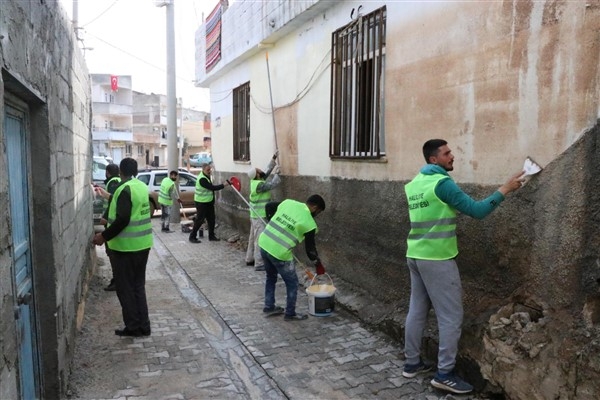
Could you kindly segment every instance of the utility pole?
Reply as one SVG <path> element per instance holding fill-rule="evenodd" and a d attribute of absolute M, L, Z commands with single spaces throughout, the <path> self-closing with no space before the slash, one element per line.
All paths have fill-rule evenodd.
<path fill-rule="evenodd" d="M 178 149 L 177 126 L 177 117 L 176 78 L 175 51 L 174 18 L 174 0 L 165 0 L 155 2 L 156 6 L 166 6 L 166 25 L 167 65 L 167 153 L 168 161 L 167 163 L 169 171 L 178 170 Z M 180 211 L 178 202 L 173 202 L 171 221 L 175 223 L 180 223 Z M 178 181 L 176 187 L 179 192 Z"/>

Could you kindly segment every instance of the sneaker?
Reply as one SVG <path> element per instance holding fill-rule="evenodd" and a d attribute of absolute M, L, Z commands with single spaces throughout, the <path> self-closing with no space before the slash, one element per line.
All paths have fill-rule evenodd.
<path fill-rule="evenodd" d="M 264 309 L 263 307 L 263 312 L 265 315 L 266 316 L 278 315 L 283 313 L 284 312 L 284 308 L 279 306 L 276 306 L 270 309 L 265 307 Z"/>
<path fill-rule="evenodd" d="M 304 314 L 301 314 L 297 313 L 294 315 L 285 315 L 284 318 L 285 321 L 306 320 L 308 317 L 308 316 Z"/>
<path fill-rule="evenodd" d="M 216 237 L 210 237 L 209 235 L 209 241 L 220 241 L 220 239 Z"/>
<path fill-rule="evenodd" d="M 265 271 L 265 267 L 264 265 L 260 265 L 255 267 L 255 271 Z"/>
<path fill-rule="evenodd" d="M 173 233 L 174 231 L 167 228 L 168 229 L 162 229 L 162 232 L 167 233 Z"/>
<path fill-rule="evenodd" d="M 419 374 L 431 371 L 433 367 L 430 363 L 425 363 L 421 361 L 417 364 L 405 364 L 403 370 L 402 375 L 406 378 L 413 378 Z"/>
<path fill-rule="evenodd" d="M 254 266 L 255 264 L 255 262 L 253 261 L 247 261 L 246 264 L 246 266 Z"/>
<path fill-rule="evenodd" d="M 463 394 L 471 392 L 473 390 L 473 386 L 468 383 L 464 381 L 453 373 L 443 374 L 438 372 L 431 381 L 431 385 L 436 388 L 458 394 Z"/>
<path fill-rule="evenodd" d="M 189 238 L 189 242 L 194 243 L 201 243 L 201 241 L 196 238 Z"/>

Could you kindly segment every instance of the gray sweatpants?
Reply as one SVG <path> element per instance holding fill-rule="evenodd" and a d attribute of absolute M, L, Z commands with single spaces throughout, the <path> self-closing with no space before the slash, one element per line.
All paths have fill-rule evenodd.
<path fill-rule="evenodd" d="M 407 258 L 411 281 L 411 292 L 409 309 L 405 326 L 405 355 L 407 364 L 418 364 L 420 360 L 420 351 L 423 333 L 426 323 L 429 310 L 432 304 L 436 314 L 439 332 L 438 367 L 438 372 L 443 374 L 451 372 L 455 366 L 463 318 L 462 293 L 462 287 L 458 268 L 454 259 L 437 261 Z"/>

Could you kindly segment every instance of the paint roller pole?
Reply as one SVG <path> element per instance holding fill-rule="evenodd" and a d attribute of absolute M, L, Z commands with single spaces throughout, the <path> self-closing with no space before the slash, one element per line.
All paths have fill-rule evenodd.
<path fill-rule="evenodd" d="M 266 58 L 267 72 L 269 88 L 270 102 L 273 128 L 276 152 L 278 152 L 278 147 L 277 136 L 276 125 L 273 100 L 272 89 L 269 64 L 268 51 L 264 54 L 266 54 Z M 276 162 L 279 163 L 278 159 Z"/>
<path fill-rule="evenodd" d="M 231 180 L 226 180 L 227 182 L 244 202 L 258 217 L 266 227 L 267 223 L 257 212 L 253 207 L 244 197 L 239 191 L 236 184 L 232 184 Z M 315 275 L 310 271 L 306 268 L 304 268 L 304 270 L 307 275 L 309 279 L 313 279 Z M 301 261 L 294 255 L 293 256 L 294 260 L 300 265 L 302 265 Z M 230 179 L 235 181 L 233 182 L 239 182 L 235 176 Z"/>

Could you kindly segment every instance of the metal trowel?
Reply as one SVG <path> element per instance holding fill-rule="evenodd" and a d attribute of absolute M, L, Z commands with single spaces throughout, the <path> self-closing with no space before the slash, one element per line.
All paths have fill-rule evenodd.
<path fill-rule="evenodd" d="M 539 173 L 542 169 L 543 168 L 530 157 L 526 157 L 524 164 L 523 169 L 525 172 L 524 176 L 531 176 Z"/>

